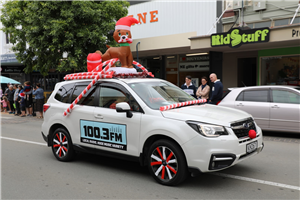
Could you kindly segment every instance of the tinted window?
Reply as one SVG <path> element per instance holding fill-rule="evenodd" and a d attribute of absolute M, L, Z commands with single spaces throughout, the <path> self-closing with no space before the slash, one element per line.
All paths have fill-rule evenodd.
<path fill-rule="evenodd" d="M 93 106 L 94 104 L 94 95 L 96 88 L 94 85 L 88 92 L 84 95 L 83 96 L 77 104 L 80 105 L 88 105 Z M 88 85 L 79 85 L 77 86 L 76 86 L 72 95 L 71 103 L 80 95 L 87 86 Z"/>
<path fill-rule="evenodd" d="M 115 109 L 117 103 L 124 102 L 128 103 L 130 106 L 132 111 L 135 111 L 140 112 L 141 110 L 138 104 L 134 98 L 126 92 L 116 88 L 108 87 L 101 87 L 100 91 L 99 106 L 100 107 Z"/>
<path fill-rule="evenodd" d="M 74 85 L 73 83 L 69 84 L 66 84 L 60 87 L 54 98 L 59 101 L 63 102 L 64 103 L 69 103 L 68 101 Z"/>
<path fill-rule="evenodd" d="M 272 90 L 272 94 L 273 102 L 276 103 L 284 103 L 295 104 L 299 104 L 299 95 L 295 93 L 284 90 Z"/>
<path fill-rule="evenodd" d="M 260 102 L 268 102 L 268 90 L 250 90 L 248 91 L 244 91 L 243 94 L 241 93 L 238 98 L 237 100 L 241 101 L 245 101 Z"/>
<path fill-rule="evenodd" d="M 243 101 L 244 97 L 244 92 L 241 92 L 237 98 L 236 101 Z"/>

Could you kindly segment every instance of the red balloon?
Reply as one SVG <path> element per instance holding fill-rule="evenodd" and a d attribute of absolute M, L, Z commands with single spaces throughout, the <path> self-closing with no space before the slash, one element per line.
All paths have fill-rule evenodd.
<path fill-rule="evenodd" d="M 257 138 L 256 137 L 256 131 L 254 130 L 249 130 L 249 133 L 248 134 L 251 139 Z"/>

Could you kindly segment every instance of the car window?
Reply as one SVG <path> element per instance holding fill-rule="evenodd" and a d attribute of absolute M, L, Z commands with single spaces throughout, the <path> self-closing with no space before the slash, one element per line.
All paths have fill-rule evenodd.
<path fill-rule="evenodd" d="M 64 103 L 69 103 L 68 101 L 74 85 L 74 83 L 70 83 L 72 84 L 66 84 L 60 87 L 56 94 L 55 95 L 55 99 Z"/>
<path fill-rule="evenodd" d="M 191 96 L 178 87 L 170 83 L 166 82 L 145 82 L 143 83 L 132 83 L 128 85 L 140 96 L 140 97 L 150 108 L 154 109 L 158 109 L 162 106 L 170 105 L 171 104 L 183 102 L 188 101 L 192 101 L 196 99 Z"/>
<path fill-rule="evenodd" d="M 284 103 L 295 104 L 299 104 L 299 95 L 295 93 L 289 91 L 283 90 L 272 90 L 272 98 L 274 103 Z"/>
<path fill-rule="evenodd" d="M 236 100 L 237 101 L 243 101 L 260 102 L 268 102 L 268 90 L 247 90 L 249 91 L 244 91 L 241 93 L 239 95 Z"/>
<path fill-rule="evenodd" d="M 88 92 L 84 95 L 83 96 L 77 104 L 79 105 L 83 105 L 94 106 L 94 96 L 96 88 L 94 85 Z M 83 91 L 87 86 L 88 85 L 77 85 L 74 89 L 72 96 L 71 102 L 73 102 Z"/>

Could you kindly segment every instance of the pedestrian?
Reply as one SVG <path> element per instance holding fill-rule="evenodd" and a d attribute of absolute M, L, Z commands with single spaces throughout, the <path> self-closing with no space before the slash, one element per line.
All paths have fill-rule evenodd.
<path fill-rule="evenodd" d="M 204 99 L 208 100 L 209 98 L 210 87 L 211 86 L 207 85 L 208 79 L 206 76 L 203 76 L 201 79 L 201 86 L 199 86 L 198 91 L 197 89 L 196 95 L 198 99 Z"/>
<path fill-rule="evenodd" d="M 1 87 L 0 90 L 0 98 L 2 101 L 3 92 Z"/>
<path fill-rule="evenodd" d="M 15 116 L 17 116 L 21 114 L 20 107 L 20 105 L 18 101 L 20 100 L 18 100 L 19 98 L 19 91 L 20 91 L 18 86 L 16 83 L 14 86 L 15 93 L 14 91 L 14 103 L 16 108 L 15 112 Z"/>
<path fill-rule="evenodd" d="M 37 83 L 35 89 L 33 91 L 33 95 L 35 95 L 36 103 L 36 111 L 40 113 L 40 116 L 37 118 L 43 118 L 43 112 L 44 96 L 44 90 L 40 87 L 40 83 Z"/>
<path fill-rule="evenodd" d="M 191 80 L 191 76 L 186 76 L 185 81 L 185 85 L 184 83 L 181 87 L 181 89 L 195 98 L 196 98 L 196 91 L 197 91 L 196 87 L 192 84 Z"/>
<path fill-rule="evenodd" d="M 26 106 L 25 95 L 22 91 L 19 96 L 20 96 L 20 101 L 19 101 L 21 109 L 21 113 L 22 112 L 20 116 L 21 117 L 26 117 L 26 111 L 25 113 L 26 109 Z"/>
<path fill-rule="evenodd" d="M 7 93 L 7 98 L 9 102 L 10 107 L 10 111 L 9 114 L 14 114 L 15 109 L 14 106 L 14 92 L 15 92 L 13 88 L 13 85 L 9 85 L 9 89 Z"/>
<path fill-rule="evenodd" d="M 4 91 L 4 96 L 8 97 L 9 87 L 11 84 L 12 83 L 7 83 L 7 86 L 5 90 Z M 7 106 L 7 107 L 9 110 L 10 113 L 11 111 L 11 107 L 9 102 Z"/>
<path fill-rule="evenodd" d="M 219 79 L 217 79 L 217 75 L 215 73 L 211 73 L 213 74 L 210 74 L 210 79 L 213 84 L 212 90 L 211 92 L 211 96 L 209 100 L 209 104 L 212 104 L 217 105 L 218 102 L 222 100 L 223 92 L 223 85 Z"/>
<path fill-rule="evenodd" d="M 24 82 L 25 87 L 24 85 L 23 93 L 25 94 L 25 98 L 24 96 L 26 106 L 27 116 L 28 116 L 32 117 L 33 115 L 32 116 L 33 110 L 32 106 L 33 104 L 32 93 L 32 89 L 30 81 L 26 81 L 27 82 Z"/>
<path fill-rule="evenodd" d="M 1 100 L 1 105 L 2 103 L 3 111 L 1 108 L 1 112 L 7 112 L 8 108 L 9 101 L 8 100 L 6 96 L 3 96 L 3 100 Z"/>

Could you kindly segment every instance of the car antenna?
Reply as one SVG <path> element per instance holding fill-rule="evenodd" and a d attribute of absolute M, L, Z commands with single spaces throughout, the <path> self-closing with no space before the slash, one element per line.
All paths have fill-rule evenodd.
<path fill-rule="evenodd" d="M 245 82 L 241 81 L 245 88 L 246 87 L 248 87 L 243 83 Z"/>

